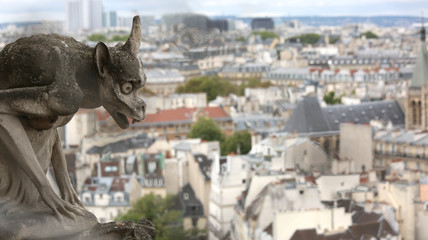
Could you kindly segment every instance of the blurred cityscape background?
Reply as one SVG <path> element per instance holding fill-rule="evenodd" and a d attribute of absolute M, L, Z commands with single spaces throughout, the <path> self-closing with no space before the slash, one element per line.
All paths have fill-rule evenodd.
<path fill-rule="evenodd" d="M 382 1 L 337 4 L 329 1 L 306 6 L 295 3 L 296 12 L 272 1 L 253 3 L 252 8 L 236 10 L 234 3 L 203 1 L 199 4 L 188 2 L 133 3 L 126 1 L 114 3 L 101 0 L 65 0 L 57 10 L 31 13 L 31 9 L 49 9 L 48 0 L 37 3 L 27 0 L 13 7 L 0 10 L 0 50 L 18 38 L 39 34 L 58 34 L 70 36 L 91 46 L 102 40 L 110 47 L 127 40 L 134 15 L 139 15 L 142 23 L 143 39 L 138 54 L 143 62 L 148 84 L 140 92 L 147 105 L 146 120 L 132 125 L 129 130 L 121 130 L 103 108 L 79 110 L 70 123 L 60 130 L 71 180 L 83 203 L 102 222 L 148 217 L 158 228 L 156 239 L 243 239 L 265 240 L 294 239 L 428 239 L 428 131 L 428 54 L 424 24 L 428 21 L 419 12 L 428 8 L 426 2 Z M 274 9 L 272 14 L 267 13 L 265 4 Z M 6 0 L 1 4 L 15 4 Z"/>

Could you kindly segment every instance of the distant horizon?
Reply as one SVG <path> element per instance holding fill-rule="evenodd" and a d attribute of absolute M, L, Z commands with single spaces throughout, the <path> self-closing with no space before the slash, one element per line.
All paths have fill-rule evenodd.
<path fill-rule="evenodd" d="M 428 16 L 428 1 L 424 0 L 361 0 L 357 1 L 349 0 L 343 0 L 339 2 L 335 0 L 289 0 L 285 1 L 269 0 L 167 0 L 147 1 L 123 0 L 119 1 L 111 0 L 103 0 L 104 11 L 116 11 L 118 15 L 123 17 L 130 16 L 137 14 L 142 15 L 151 15 L 158 19 L 164 14 L 175 13 L 198 13 L 213 17 L 227 16 L 246 17 L 262 16 L 271 17 L 376 17 L 421 17 L 422 12 L 425 12 L 425 16 Z M 0 0 L 0 23 L 13 23 L 41 21 L 66 21 L 66 0 Z"/>
<path fill-rule="evenodd" d="M 386 18 L 390 17 L 405 18 L 413 18 L 416 20 L 415 23 L 421 22 L 421 16 L 403 15 L 391 15 L 385 14 L 387 15 L 295 15 L 291 16 L 285 15 L 210 15 L 198 12 L 178 12 L 174 13 L 167 13 L 163 14 L 159 17 L 154 15 L 146 14 L 130 14 L 125 16 L 123 15 L 118 15 L 118 17 L 131 17 L 136 15 L 145 16 L 154 16 L 156 20 L 161 20 L 163 15 L 172 14 L 198 14 L 205 15 L 210 18 L 217 18 L 215 19 L 228 18 L 244 19 L 253 18 L 287 18 L 291 19 L 298 18 L 342 18 L 346 17 L 353 18 Z M 4 22 L 0 21 L 0 25 L 11 24 L 20 24 L 37 23 L 47 21 L 54 21 L 65 22 L 67 19 L 36 19 L 32 20 L 24 20 L 10 21 Z M 423 17 L 426 26 L 428 26 L 428 17 Z"/>

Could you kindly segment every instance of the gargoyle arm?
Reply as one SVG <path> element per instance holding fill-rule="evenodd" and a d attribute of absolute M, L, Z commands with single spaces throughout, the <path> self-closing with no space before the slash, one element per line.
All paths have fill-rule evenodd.
<path fill-rule="evenodd" d="M 0 140 L 6 148 L 8 157 L 9 164 L 17 164 L 22 169 L 25 174 L 32 182 L 37 189 L 42 199 L 46 204 L 54 213 L 57 218 L 61 220 L 63 215 L 74 218 L 72 212 L 76 214 L 81 214 L 81 212 L 69 204 L 58 197 L 52 189 L 44 172 L 33 150 L 33 148 L 21 122 L 16 116 L 5 114 L 0 114 Z"/>
<path fill-rule="evenodd" d="M 12 115 L 18 115 L 38 117 L 47 117 L 53 115 L 53 114 L 46 103 L 47 99 L 47 86 L 42 87 L 20 88 L 12 89 L 0 90 L 0 113 Z"/>
<path fill-rule="evenodd" d="M 58 186 L 61 193 L 61 198 L 71 204 L 76 205 L 83 207 L 83 205 L 79 199 L 71 183 L 67 169 L 66 161 L 61 144 L 58 133 L 57 131 L 56 136 L 56 140 L 53 148 L 51 161 L 54 169 L 54 173 L 56 180 Z"/>

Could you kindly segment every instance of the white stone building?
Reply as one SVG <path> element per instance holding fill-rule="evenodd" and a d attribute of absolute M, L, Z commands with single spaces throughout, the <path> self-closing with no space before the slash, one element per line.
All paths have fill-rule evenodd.
<path fill-rule="evenodd" d="M 229 156 L 215 159 L 211 168 L 211 193 L 209 211 L 209 240 L 220 239 L 226 235 L 230 231 L 231 225 L 230 224 L 235 212 L 234 210 L 237 200 L 243 190 L 245 190 L 246 184 L 248 180 L 249 167 L 249 163 L 246 161 L 244 156 L 234 155 L 236 156 Z"/>

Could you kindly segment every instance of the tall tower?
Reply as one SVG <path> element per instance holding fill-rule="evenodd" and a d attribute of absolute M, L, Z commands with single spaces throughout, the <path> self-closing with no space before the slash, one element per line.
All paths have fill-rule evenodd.
<path fill-rule="evenodd" d="M 103 1 L 101 0 L 88 0 L 89 18 L 89 29 L 92 30 L 97 30 L 102 28 L 102 23 L 103 5 Z"/>
<path fill-rule="evenodd" d="M 66 0 L 67 22 L 67 31 L 76 33 L 80 30 L 85 29 L 92 30 L 97 30 L 102 28 L 103 0 Z"/>
<path fill-rule="evenodd" d="M 406 113 L 406 129 L 421 129 L 425 130 L 428 126 L 428 53 L 426 43 L 426 31 L 422 22 L 422 27 L 420 31 L 420 35 L 421 45 L 411 81 L 408 90 Z"/>
<path fill-rule="evenodd" d="M 83 28 L 83 4 L 82 0 L 67 0 L 66 3 L 67 26 L 67 31 L 70 32 L 76 32 Z"/>

